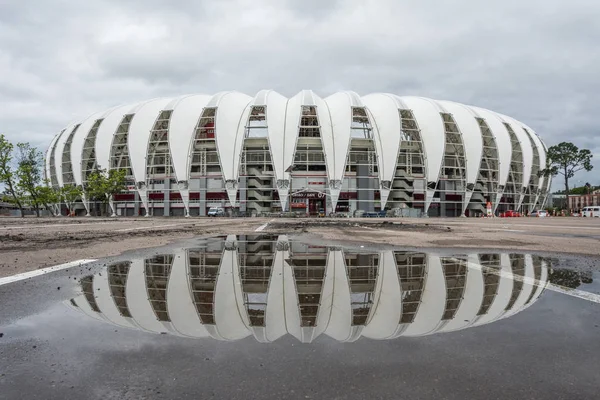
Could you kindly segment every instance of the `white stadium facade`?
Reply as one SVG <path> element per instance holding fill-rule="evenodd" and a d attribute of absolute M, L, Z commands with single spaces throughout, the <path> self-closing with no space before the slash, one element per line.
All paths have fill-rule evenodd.
<path fill-rule="evenodd" d="M 303 342 L 311 342 L 322 334 L 343 342 L 351 342 L 363 337 L 380 340 L 421 336 L 467 329 L 505 319 L 525 310 L 538 300 L 548 286 L 551 267 L 548 261 L 540 256 L 525 254 L 476 253 L 453 256 L 394 250 L 366 251 L 311 245 L 289 240 L 287 236 L 259 236 L 230 235 L 220 238 L 201 239 L 194 247 L 111 264 L 81 280 L 81 293 L 66 304 L 97 320 L 122 327 L 186 337 L 232 341 L 251 336 L 261 342 L 272 342 L 287 334 Z"/>
<path fill-rule="evenodd" d="M 234 91 L 209 95 L 197 94 L 171 98 L 160 98 L 112 108 L 71 124 L 55 136 L 46 153 L 46 176 L 52 186 L 79 185 L 85 189 L 89 174 L 96 169 L 127 169 L 128 191 L 114 195 L 110 205 L 115 215 L 204 216 L 210 207 L 222 207 L 231 215 L 261 215 L 286 211 L 303 214 L 338 213 L 374 212 L 395 209 L 414 216 L 479 216 L 486 212 L 486 205 L 490 202 L 495 213 L 511 209 L 526 213 L 544 205 L 551 181 L 537 173 L 545 166 L 547 149 L 534 130 L 513 118 L 484 109 L 446 101 L 378 93 L 361 97 L 353 92 L 339 92 L 323 99 L 308 89 L 288 99 L 274 91 L 264 90 L 253 97 Z M 89 211 L 90 205 L 85 197 L 78 206 L 80 214 Z"/>

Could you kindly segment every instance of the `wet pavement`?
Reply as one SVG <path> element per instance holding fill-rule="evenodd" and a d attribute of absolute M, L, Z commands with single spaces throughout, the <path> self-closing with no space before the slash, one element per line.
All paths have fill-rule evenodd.
<path fill-rule="evenodd" d="M 285 235 L 231 236 L 189 240 L 185 244 L 140 252 L 132 257 L 116 257 L 0 287 L 0 398 L 55 399 L 225 398 L 230 399 L 401 399 L 511 399 L 597 399 L 600 392 L 600 274 L 594 267 L 578 268 L 581 261 L 533 254 L 481 251 L 377 249 L 367 246 L 346 247 L 294 240 Z"/>

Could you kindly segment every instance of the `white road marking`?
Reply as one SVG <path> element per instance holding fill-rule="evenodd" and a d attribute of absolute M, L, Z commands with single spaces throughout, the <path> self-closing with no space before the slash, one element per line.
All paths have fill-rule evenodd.
<path fill-rule="evenodd" d="M 267 228 L 267 226 L 268 226 L 270 222 L 274 221 L 274 219 L 271 219 L 271 220 L 262 225 L 255 229 L 255 232 L 260 232 Z"/>
<path fill-rule="evenodd" d="M 195 225 L 192 223 L 186 222 L 188 223 L 181 223 L 162 225 L 155 225 L 140 227 L 135 228 L 131 228 L 115 230 L 114 232 L 125 232 L 138 230 L 151 229 L 161 228 L 177 226 L 188 225 Z"/>
<path fill-rule="evenodd" d="M 482 231 L 489 232 L 527 232 L 524 230 L 506 229 L 482 229 Z"/>
<path fill-rule="evenodd" d="M 75 267 L 90 263 L 96 261 L 95 259 L 83 259 L 74 261 L 45 268 L 32 271 L 2 278 L 0 278 L 0 286 L 19 281 L 43 275 L 49 273 L 73 267 Z"/>
<path fill-rule="evenodd" d="M 579 229 L 583 230 L 587 229 L 594 230 L 600 230 L 600 226 L 596 227 L 587 225 L 575 226 L 558 225 L 554 225 L 548 224 L 550 225 L 528 224 L 509 224 L 509 226 L 514 227 L 536 227 L 554 229 L 563 229 L 561 228 L 570 229 Z M 478 223 L 471 223 L 467 222 L 466 224 L 461 222 L 448 221 L 443 224 L 454 225 L 464 225 L 481 226 L 485 226 Z M 488 227 L 493 227 L 493 225 L 488 225 Z"/>
<path fill-rule="evenodd" d="M 547 282 L 545 288 L 552 291 L 574 297 L 596 303 L 600 304 L 600 295 L 580 290 L 557 285 Z M 513 280 L 523 282 L 529 285 L 541 287 L 540 283 L 535 281 L 535 279 L 509 273 L 506 271 L 488 267 L 477 264 L 473 264 L 469 263 L 469 267 L 472 268 L 482 270 Z"/>
<path fill-rule="evenodd" d="M 80 227 L 78 226 L 97 225 L 112 224 L 115 222 L 100 222 L 96 223 L 80 223 L 82 224 L 76 223 L 55 224 L 49 225 L 28 225 L 9 227 L 1 227 L 0 230 L 24 229 L 37 228 L 48 228 L 66 226 L 73 226 Z"/>

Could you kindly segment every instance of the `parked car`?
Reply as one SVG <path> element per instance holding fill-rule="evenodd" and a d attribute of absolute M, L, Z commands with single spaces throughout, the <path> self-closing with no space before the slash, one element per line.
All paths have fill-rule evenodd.
<path fill-rule="evenodd" d="M 548 212 L 545 210 L 535 210 L 531 212 L 530 217 L 546 217 L 548 216 Z"/>
<path fill-rule="evenodd" d="M 225 212 L 223 208 L 217 207 L 211 207 L 208 212 L 207 215 L 210 217 L 216 217 L 225 216 Z"/>
<path fill-rule="evenodd" d="M 500 217 L 505 217 L 503 218 L 512 217 L 519 217 L 523 216 L 519 212 L 512 210 L 508 210 L 500 214 Z"/>
<path fill-rule="evenodd" d="M 317 216 L 318 218 L 322 218 L 326 216 L 325 209 L 321 208 L 318 211 Z"/>
<path fill-rule="evenodd" d="M 600 206 L 588 206 L 583 209 L 582 216 L 585 217 L 596 217 L 600 218 Z"/>

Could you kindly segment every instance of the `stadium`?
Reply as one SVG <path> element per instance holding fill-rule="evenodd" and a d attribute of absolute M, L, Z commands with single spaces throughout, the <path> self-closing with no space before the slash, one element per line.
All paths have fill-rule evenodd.
<path fill-rule="evenodd" d="M 546 147 L 533 129 L 510 117 L 481 108 L 445 101 L 378 93 L 361 97 L 353 92 L 339 92 L 323 99 L 308 89 L 288 99 L 275 91 L 263 90 L 253 97 L 233 91 L 211 95 L 195 94 L 172 98 L 158 98 L 101 111 L 68 126 L 55 136 L 46 152 L 45 176 L 52 186 L 79 185 L 85 189 L 90 173 L 97 169 L 127 169 L 127 190 L 112 196 L 111 206 L 114 216 L 205 216 L 211 207 L 222 207 L 228 215 L 254 216 L 282 213 L 341 215 L 355 216 L 385 210 L 392 215 L 446 217 L 485 215 L 489 203 L 494 213 L 510 210 L 529 212 L 544 205 L 552 181 L 538 173 L 546 164 Z M 77 207 L 79 215 L 89 213 L 91 205 L 85 196 Z"/>

